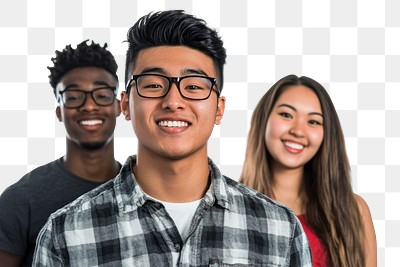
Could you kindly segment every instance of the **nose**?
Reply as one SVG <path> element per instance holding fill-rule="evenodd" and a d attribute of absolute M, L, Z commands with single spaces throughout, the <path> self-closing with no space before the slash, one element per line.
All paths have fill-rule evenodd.
<path fill-rule="evenodd" d="M 88 93 L 85 98 L 83 106 L 80 108 L 81 110 L 90 111 L 88 112 L 93 111 L 98 109 L 98 105 L 95 102 L 93 98 L 92 94 Z"/>
<path fill-rule="evenodd" d="M 294 120 L 289 132 L 292 135 L 296 137 L 303 137 L 304 135 L 304 127 L 305 122 L 299 119 L 295 119 L 297 120 Z"/>
<path fill-rule="evenodd" d="M 186 101 L 182 96 L 179 91 L 177 83 L 172 83 L 170 88 L 167 94 L 163 99 L 162 104 L 162 108 L 165 109 L 176 110 L 185 108 L 186 104 Z"/>

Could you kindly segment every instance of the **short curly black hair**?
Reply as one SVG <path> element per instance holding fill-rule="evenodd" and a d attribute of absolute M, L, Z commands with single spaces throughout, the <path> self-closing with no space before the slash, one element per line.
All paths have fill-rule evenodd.
<path fill-rule="evenodd" d="M 50 58 L 54 65 L 53 67 L 47 67 L 50 71 L 49 82 L 53 88 L 54 95 L 56 96 L 56 87 L 58 83 L 61 79 L 63 75 L 72 69 L 78 67 L 92 66 L 102 68 L 110 73 L 118 80 L 117 72 L 118 66 L 113 55 L 107 49 L 107 43 L 106 42 L 102 48 L 99 44 L 92 42 L 89 46 L 87 43 L 88 40 L 86 40 L 77 45 L 76 49 L 72 49 L 71 45 L 67 45 L 61 52 L 56 50 L 56 57 Z"/>

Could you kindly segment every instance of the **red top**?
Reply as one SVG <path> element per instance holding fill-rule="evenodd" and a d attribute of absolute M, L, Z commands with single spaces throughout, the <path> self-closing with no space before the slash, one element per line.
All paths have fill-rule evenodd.
<path fill-rule="evenodd" d="M 308 224 L 304 215 L 298 215 L 297 217 L 301 223 L 309 242 L 311 250 L 312 256 L 313 267 L 326 267 L 327 265 L 327 252 L 325 247 L 321 241 L 314 232 Z"/>

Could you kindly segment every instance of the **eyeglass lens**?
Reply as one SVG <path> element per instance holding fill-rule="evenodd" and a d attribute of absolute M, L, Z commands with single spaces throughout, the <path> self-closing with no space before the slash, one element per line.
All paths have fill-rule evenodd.
<path fill-rule="evenodd" d="M 99 88 L 101 89 L 96 89 L 91 91 L 75 90 L 68 90 L 63 92 L 62 94 L 63 102 L 65 106 L 70 108 L 79 107 L 85 104 L 87 94 L 91 94 L 94 101 L 97 105 L 101 106 L 105 106 L 110 105 L 113 103 L 114 99 L 114 92 L 112 88 Z"/>
<path fill-rule="evenodd" d="M 170 80 L 166 77 L 155 75 L 145 75 L 137 78 L 137 88 L 141 96 L 146 97 L 160 97 L 165 96 L 170 88 Z M 207 98 L 209 95 L 213 85 L 212 81 L 205 77 L 193 77 L 189 76 L 187 77 L 183 77 L 179 82 L 180 91 L 182 95 L 187 98 L 194 99 L 200 99 Z"/>

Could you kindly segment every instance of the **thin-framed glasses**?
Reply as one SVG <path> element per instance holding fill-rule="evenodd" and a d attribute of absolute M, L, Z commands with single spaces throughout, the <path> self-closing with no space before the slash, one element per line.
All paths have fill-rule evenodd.
<path fill-rule="evenodd" d="M 87 94 L 91 94 L 93 101 L 99 106 L 108 106 L 114 103 L 116 96 L 116 87 L 106 86 L 104 87 L 96 88 L 90 91 L 86 91 L 81 89 L 69 89 L 59 92 L 61 101 L 63 102 L 65 108 L 78 108 L 82 107 L 85 103 Z"/>
<path fill-rule="evenodd" d="M 216 92 L 219 97 L 220 92 L 217 87 L 215 78 L 197 75 L 192 75 L 181 77 L 170 77 L 158 74 L 146 74 L 132 75 L 126 88 L 127 95 L 133 85 L 136 89 L 139 96 L 145 98 L 161 98 L 167 95 L 173 83 L 175 83 L 181 96 L 184 98 L 194 100 L 203 100 L 208 99 L 212 91 Z M 216 90 L 213 89 L 215 85 Z"/>

